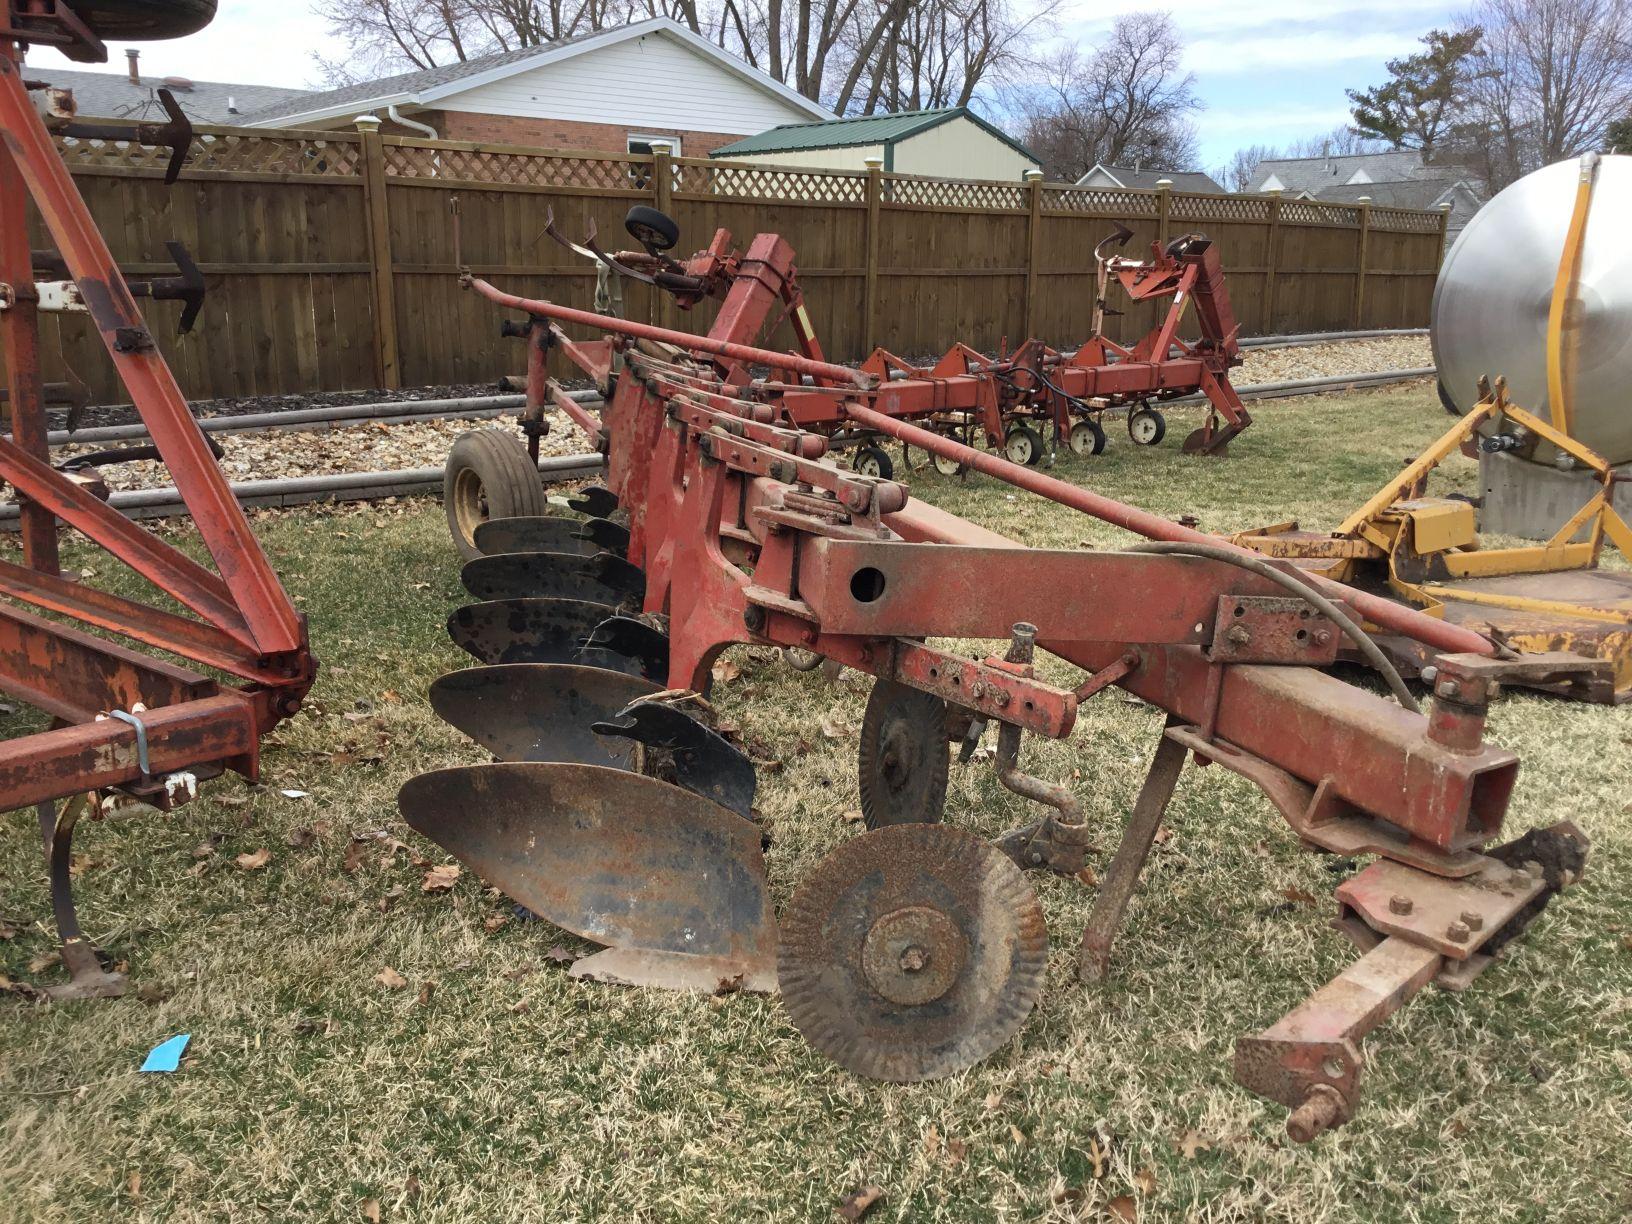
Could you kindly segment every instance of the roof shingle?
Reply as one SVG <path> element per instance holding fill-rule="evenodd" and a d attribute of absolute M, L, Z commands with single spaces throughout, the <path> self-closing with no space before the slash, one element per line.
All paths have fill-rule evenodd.
<path fill-rule="evenodd" d="M 24 77 L 73 91 L 78 113 L 88 118 L 146 120 L 163 119 L 163 110 L 157 98 L 157 90 L 165 85 L 165 77 L 142 75 L 139 84 L 131 82 L 125 72 L 95 72 L 31 64 L 26 65 Z M 255 109 L 266 108 L 306 95 L 308 91 L 290 88 L 192 80 L 189 88 L 171 88 L 180 108 L 195 122 L 224 125 L 242 123 Z M 229 111 L 229 102 L 237 109 Z"/>

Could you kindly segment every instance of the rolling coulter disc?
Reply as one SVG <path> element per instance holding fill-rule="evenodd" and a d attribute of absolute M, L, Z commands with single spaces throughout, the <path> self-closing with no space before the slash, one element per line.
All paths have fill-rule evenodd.
<path fill-rule="evenodd" d="M 430 687 L 431 706 L 438 716 L 504 761 L 556 762 L 606 766 L 626 770 L 634 769 L 635 745 L 629 738 L 598 735 L 591 725 L 615 716 L 628 705 L 660 690 L 657 685 L 643 679 L 595 667 L 554 664 L 513 664 L 471 668 L 442 675 Z"/>
<path fill-rule="evenodd" d="M 604 553 L 586 557 L 552 553 L 521 552 L 478 557 L 466 563 L 461 572 L 461 583 L 479 600 L 530 598 L 576 599 L 615 605 L 627 602 L 638 603 L 644 593 L 645 577 L 639 568 L 622 559 Z"/>
<path fill-rule="evenodd" d="M 942 819 L 949 772 L 946 702 L 935 696 L 881 677 L 875 682 L 866 707 L 859 741 L 858 772 L 861 806 L 868 830 L 905 823 L 936 823 Z"/>
<path fill-rule="evenodd" d="M 585 521 L 563 517 L 528 516 L 512 518 L 491 519 L 478 525 L 474 532 L 474 544 L 483 557 L 514 553 L 549 553 L 566 555 L 589 556 L 601 550 L 585 535 Z"/>
<path fill-rule="evenodd" d="M 778 964 L 781 989 L 792 1021 L 812 1045 L 855 1074 L 899 1083 L 944 1077 L 984 1059 L 1020 1030 L 1041 992 L 1046 974 L 1048 938 L 1041 907 L 1020 871 L 998 850 L 974 834 L 948 826 L 914 824 L 874 830 L 844 844 L 819 865 L 796 892 L 784 916 Z"/>
<path fill-rule="evenodd" d="M 776 927 L 766 884 L 759 827 L 699 796 L 651 778 L 592 765 L 514 762 L 439 770 L 410 779 L 399 792 L 399 807 L 406 822 L 536 915 L 610 950 L 576 964 L 574 974 L 681 989 L 714 989 L 721 985 L 760 990 L 775 989 Z"/>
<path fill-rule="evenodd" d="M 486 601 L 457 608 L 448 618 L 447 627 L 452 642 L 484 664 L 537 663 L 578 663 L 581 646 L 599 624 L 616 614 L 616 609 L 603 603 L 566 599 L 530 598 Z M 630 660 L 627 669 L 631 674 L 639 670 L 637 662 Z"/>

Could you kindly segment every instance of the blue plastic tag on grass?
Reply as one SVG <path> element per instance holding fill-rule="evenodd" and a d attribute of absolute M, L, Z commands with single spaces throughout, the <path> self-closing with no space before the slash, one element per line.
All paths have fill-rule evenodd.
<path fill-rule="evenodd" d="M 190 1040 L 190 1034 L 179 1034 L 161 1043 L 150 1052 L 139 1070 L 143 1072 L 175 1072 L 178 1068 L 180 1059 Z"/>

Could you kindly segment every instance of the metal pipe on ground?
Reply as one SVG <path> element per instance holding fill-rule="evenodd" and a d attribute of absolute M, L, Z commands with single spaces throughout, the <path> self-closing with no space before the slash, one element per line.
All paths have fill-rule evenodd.
<path fill-rule="evenodd" d="M 239 503 L 247 508 L 277 508 L 321 501 L 365 501 L 394 496 L 426 496 L 441 494 L 445 469 L 437 466 L 391 471 L 330 474 L 319 476 L 237 482 L 229 486 Z M 132 518 L 169 517 L 186 513 L 186 506 L 173 486 L 113 492 L 107 504 Z M 603 467 L 601 455 L 587 453 L 540 458 L 538 466 L 546 484 L 592 476 Z M 17 505 L 0 505 L 0 530 L 15 530 L 20 515 Z"/>
<path fill-rule="evenodd" d="M 1192 543 L 1233 551 L 1259 562 L 1261 555 L 1162 517 L 1036 471 L 848 400 L 843 406 L 846 416 L 864 427 L 943 456 L 982 473 L 1153 540 Z M 1385 599 L 1318 576 L 1299 573 L 1323 593 L 1348 605 L 1369 621 L 1445 651 L 1493 655 L 1497 648 L 1486 638 Z"/>

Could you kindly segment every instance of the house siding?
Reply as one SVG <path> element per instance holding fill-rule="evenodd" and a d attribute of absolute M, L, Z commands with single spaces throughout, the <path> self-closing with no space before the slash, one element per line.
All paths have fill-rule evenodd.
<path fill-rule="evenodd" d="M 580 122 L 568 119 L 487 114 L 448 110 L 423 120 L 437 127 L 443 139 L 567 150 L 624 153 L 629 135 L 670 137 L 679 140 L 683 157 L 705 157 L 714 148 L 748 134 L 684 129 L 660 123 L 633 125 Z"/>
<path fill-rule="evenodd" d="M 1038 164 L 979 126 L 960 116 L 900 140 L 895 145 L 892 169 L 896 172 L 982 180 L 1012 181 L 1021 179 L 1025 171 L 1039 168 Z"/>
<path fill-rule="evenodd" d="M 722 143 L 781 124 L 807 122 L 811 115 L 741 78 L 658 31 L 441 98 L 438 104 L 449 113 L 569 121 L 580 125 L 652 132 L 674 131 L 719 134 Z"/>

